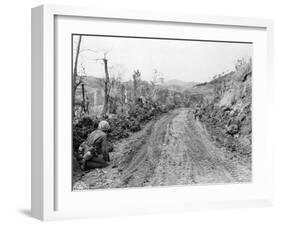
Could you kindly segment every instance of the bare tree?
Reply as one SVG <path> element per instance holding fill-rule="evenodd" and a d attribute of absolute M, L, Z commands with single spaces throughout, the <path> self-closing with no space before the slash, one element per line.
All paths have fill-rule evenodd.
<path fill-rule="evenodd" d="M 120 90 L 121 100 L 122 105 L 126 103 L 126 89 L 124 84 L 121 84 Z"/>
<path fill-rule="evenodd" d="M 164 78 L 163 73 L 160 72 L 156 69 L 153 70 L 153 75 L 151 83 L 153 84 L 151 85 L 162 84 L 164 83 Z"/>
<path fill-rule="evenodd" d="M 136 102 L 137 98 L 137 92 L 138 84 L 141 76 L 141 72 L 140 74 L 139 70 L 135 70 L 137 71 L 134 71 L 133 76 L 133 88 L 134 102 Z"/>
<path fill-rule="evenodd" d="M 78 40 L 76 52 L 74 62 L 74 66 L 72 76 L 73 76 L 72 81 L 73 82 L 72 89 L 72 104 L 73 116 L 75 113 L 75 96 L 77 88 L 81 83 L 82 82 L 81 78 L 78 74 L 78 65 L 80 52 L 82 37 L 83 36 L 79 35 Z"/>
<path fill-rule="evenodd" d="M 95 61 L 102 61 L 102 62 L 104 66 L 105 75 L 104 84 L 104 104 L 102 114 L 105 115 L 108 113 L 109 96 L 110 90 L 110 81 L 109 72 L 108 61 L 107 57 L 108 51 L 107 51 L 103 53 L 103 57 L 101 58 L 96 58 Z M 90 51 L 96 53 L 98 52 L 90 49 L 86 49 L 85 51 Z"/>
<path fill-rule="evenodd" d="M 235 65 L 236 72 L 237 71 L 238 71 L 246 65 L 247 63 L 245 59 L 246 58 L 240 58 L 242 59 L 238 59 Z"/>
<path fill-rule="evenodd" d="M 160 76 L 162 76 L 162 74 L 156 69 L 153 70 L 152 80 L 150 81 L 151 85 L 151 89 L 150 96 L 151 100 L 155 95 L 156 89 L 157 84 L 159 80 Z"/>
<path fill-rule="evenodd" d="M 81 105 L 83 113 L 84 112 L 86 112 L 86 105 L 85 92 L 84 83 L 81 84 L 82 88 L 82 101 Z"/>
<path fill-rule="evenodd" d="M 105 51 L 104 56 L 101 60 L 103 61 L 105 73 L 104 88 L 104 102 L 103 111 L 103 115 L 106 115 L 108 111 L 109 95 L 109 81 L 110 83 L 109 79 L 108 64 L 108 59 L 106 58 L 107 52 L 106 53 Z"/>

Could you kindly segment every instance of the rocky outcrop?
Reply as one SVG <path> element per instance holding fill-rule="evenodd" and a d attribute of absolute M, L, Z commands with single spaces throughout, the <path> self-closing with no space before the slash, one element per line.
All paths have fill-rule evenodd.
<path fill-rule="evenodd" d="M 214 92 L 213 93 L 212 101 L 202 106 L 201 113 L 201 120 L 206 126 L 211 136 L 219 146 L 224 147 L 229 151 L 238 154 L 236 155 L 251 156 L 252 130 L 252 113 L 251 109 L 252 93 L 252 75 L 251 64 L 249 63 L 235 71 L 212 81 L 207 85 L 212 84 Z"/>

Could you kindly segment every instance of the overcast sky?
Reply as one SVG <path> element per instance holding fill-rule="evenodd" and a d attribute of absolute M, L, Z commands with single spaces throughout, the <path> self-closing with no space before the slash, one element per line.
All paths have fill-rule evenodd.
<path fill-rule="evenodd" d="M 219 73 L 230 70 L 234 70 L 236 60 L 243 57 L 247 59 L 252 56 L 252 44 L 229 43 L 215 42 L 193 41 L 163 40 L 134 38 L 101 37 L 92 36 L 82 36 L 81 52 L 79 62 L 80 71 L 82 63 L 87 75 L 99 77 L 104 77 L 104 68 L 102 62 L 94 60 L 102 57 L 104 51 L 109 51 L 107 55 L 109 66 L 113 66 L 111 73 L 121 71 L 123 82 L 131 78 L 134 70 L 139 69 L 142 79 L 150 81 L 155 69 L 163 74 L 165 81 L 174 79 L 189 82 L 200 82 L 209 81 L 212 76 Z M 75 52 L 77 45 L 77 36 L 73 37 L 73 47 Z M 98 52 L 88 51 L 90 49 Z"/>

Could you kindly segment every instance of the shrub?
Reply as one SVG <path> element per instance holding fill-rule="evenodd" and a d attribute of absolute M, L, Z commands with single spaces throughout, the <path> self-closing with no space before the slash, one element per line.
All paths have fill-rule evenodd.
<path fill-rule="evenodd" d="M 73 125 L 73 149 L 75 154 L 80 145 L 87 137 L 91 132 L 97 129 L 98 125 L 101 120 L 105 119 L 110 123 L 111 130 L 108 134 L 109 141 L 115 141 L 121 138 L 125 138 L 129 136 L 131 132 L 136 132 L 141 130 L 141 124 L 144 124 L 149 121 L 154 117 L 158 115 L 169 111 L 175 108 L 175 105 L 168 105 L 166 106 L 151 102 L 146 104 L 145 106 L 137 104 L 135 105 L 131 105 L 128 112 L 128 115 L 118 114 L 111 118 L 105 117 L 107 118 L 98 118 L 84 117 L 79 120 L 77 124 Z"/>

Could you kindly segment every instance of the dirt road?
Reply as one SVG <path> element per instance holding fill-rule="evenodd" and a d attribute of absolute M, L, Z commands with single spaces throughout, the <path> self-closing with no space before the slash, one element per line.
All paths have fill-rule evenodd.
<path fill-rule="evenodd" d="M 223 149 L 217 148 L 215 144 L 211 141 L 207 131 L 199 121 L 195 120 L 189 109 L 177 109 L 150 122 L 141 131 L 122 141 L 115 145 L 115 152 L 111 153 L 111 157 L 112 161 L 109 167 L 102 169 L 97 169 L 86 173 L 80 177 L 80 183 L 85 183 L 87 187 L 92 189 L 99 188 L 108 188 L 175 185 L 198 184 L 220 183 L 243 182 L 251 182 L 251 171 L 249 165 L 242 162 L 236 161 Z"/>

